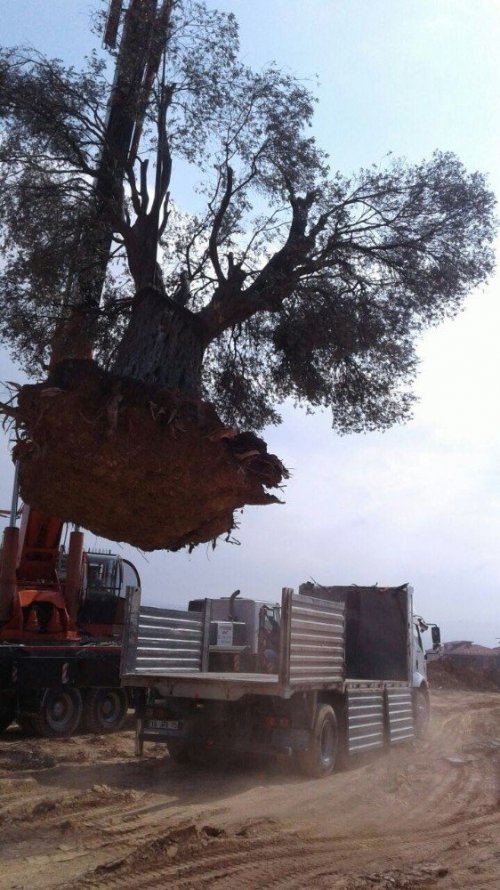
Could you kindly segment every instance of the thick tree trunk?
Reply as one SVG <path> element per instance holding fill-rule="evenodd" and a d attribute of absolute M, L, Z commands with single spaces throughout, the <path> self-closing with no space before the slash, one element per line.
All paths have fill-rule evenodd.
<path fill-rule="evenodd" d="M 200 398 L 202 364 L 204 349 L 203 326 L 193 314 L 152 287 L 145 287 L 136 296 L 129 324 L 119 348 L 117 357 L 112 369 L 114 373 L 170 389 L 174 389 L 185 395 Z"/>
<path fill-rule="evenodd" d="M 235 526 L 234 511 L 248 504 L 268 504 L 279 500 L 267 490 L 279 487 L 288 473 L 276 456 L 267 453 L 266 444 L 251 433 L 239 433 L 222 422 L 212 406 L 200 399 L 202 361 L 210 330 L 199 318 L 155 288 L 145 287 L 137 293 L 128 327 L 124 334 L 112 374 L 87 358 L 68 360 L 54 366 L 47 382 L 21 388 L 15 413 L 19 446 L 16 453 L 21 468 L 20 483 L 23 500 L 42 511 L 84 527 L 107 538 L 127 542 L 146 550 L 164 548 L 175 550 L 227 535 Z"/>

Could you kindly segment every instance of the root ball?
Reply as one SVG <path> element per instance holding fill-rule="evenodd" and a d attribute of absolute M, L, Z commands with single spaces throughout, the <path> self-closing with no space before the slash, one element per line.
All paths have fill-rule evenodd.
<path fill-rule="evenodd" d="M 138 381 L 109 374 L 90 361 L 70 360 L 59 363 L 45 383 L 24 386 L 19 390 L 15 421 L 19 441 L 15 450 L 20 460 L 20 491 L 25 503 L 112 540 L 123 541 L 145 550 L 164 549 L 176 550 L 213 539 L 234 529 L 234 511 L 246 505 L 276 503 L 280 500 L 266 489 L 278 487 L 288 475 L 278 457 L 268 454 L 266 444 L 252 433 L 237 433 L 223 425 L 211 405 Z"/>

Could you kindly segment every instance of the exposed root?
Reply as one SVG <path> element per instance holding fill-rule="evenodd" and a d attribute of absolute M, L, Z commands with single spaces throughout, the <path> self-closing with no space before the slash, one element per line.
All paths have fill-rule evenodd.
<path fill-rule="evenodd" d="M 108 374 L 91 361 L 69 360 L 57 366 L 46 383 L 21 387 L 16 408 L 9 408 L 19 437 L 15 452 L 20 459 L 20 486 L 23 499 L 32 506 L 75 523 L 111 540 L 125 541 L 144 550 L 177 549 L 228 535 L 235 526 L 233 512 L 247 504 L 279 503 L 279 499 L 267 490 L 279 487 L 288 474 L 278 457 L 268 454 L 264 441 L 251 433 L 238 433 L 222 424 L 211 405 L 137 381 Z"/>

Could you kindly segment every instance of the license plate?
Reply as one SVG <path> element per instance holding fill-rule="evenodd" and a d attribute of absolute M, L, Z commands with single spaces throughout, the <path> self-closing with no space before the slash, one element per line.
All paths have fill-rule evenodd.
<path fill-rule="evenodd" d="M 147 727 L 151 729 L 164 730 L 178 730 L 180 727 L 180 722 L 175 720 L 170 720 L 148 719 L 146 722 Z"/>

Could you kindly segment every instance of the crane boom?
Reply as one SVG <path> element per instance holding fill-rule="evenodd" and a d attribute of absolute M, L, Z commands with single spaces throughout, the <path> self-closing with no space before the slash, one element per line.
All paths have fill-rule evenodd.
<path fill-rule="evenodd" d="M 110 203 L 120 203 L 127 166 L 133 162 L 137 151 L 148 101 L 164 50 L 169 28 L 173 0 L 131 0 L 125 10 L 122 2 L 111 2 L 104 34 L 105 45 L 115 46 L 121 22 L 122 30 L 116 59 L 114 79 L 109 98 L 105 127 L 90 206 L 77 238 L 75 272 L 67 289 L 66 302 L 70 314 L 58 325 L 54 336 L 51 367 L 64 358 L 91 358 L 99 307 L 112 248 L 113 229 L 108 217 Z"/>

